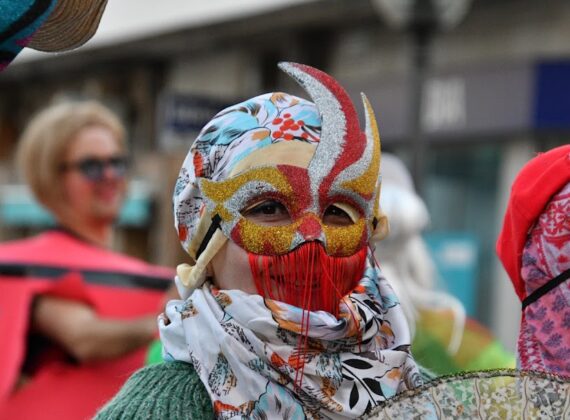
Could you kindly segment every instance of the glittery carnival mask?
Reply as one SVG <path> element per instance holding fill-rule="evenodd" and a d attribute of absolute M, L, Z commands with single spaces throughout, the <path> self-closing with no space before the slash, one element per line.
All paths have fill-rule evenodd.
<path fill-rule="evenodd" d="M 352 256 L 364 248 L 375 231 L 384 230 L 384 221 L 379 215 L 377 195 L 379 191 L 380 141 L 373 112 L 367 99 L 363 96 L 366 125 L 365 133 L 360 130 L 357 114 L 349 97 L 340 85 L 330 76 L 309 66 L 293 63 L 281 63 L 280 68 L 295 79 L 308 93 L 318 108 L 322 122 L 320 139 L 307 167 L 284 164 L 269 166 L 255 166 L 226 179 L 218 181 L 202 178 L 198 180 L 207 211 L 226 236 L 250 253 L 261 255 L 283 255 L 308 242 L 318 241 L 322 243 L 327 254 L 334 257 Z M 268 201 L 278 206 L 285 215 L 284 220 L 276 225 L 258 223 L 247 215 L 265 210 L 258 208 Z M 287 123 L 287 115 L 282 115 L 283 125 L 295 128 L 300 124 L 294 121 Z"/>

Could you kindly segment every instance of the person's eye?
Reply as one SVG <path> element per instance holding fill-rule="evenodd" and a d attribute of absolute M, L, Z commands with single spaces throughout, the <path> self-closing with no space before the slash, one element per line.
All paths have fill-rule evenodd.
<path fill-rule="evenodd" d="M 348 212 L 336 205 L 328 206 L 323 215 L 323 224 L 330 226 L 350 226 L 354 223 Z"/>
<path fill-rule="evenodd" d="M 281 202 L 274 200 L 265 200 L 251 206 L 241 213 L 246 218 L 252 221 L 260 224 L 277 225 L 285 225 L 291 223 L 291 219 L 287 208 Z"/>
<path fill-rule="evenodd" d="M 99 176 L 103 172 L 104 168 L 100 161 L 93 159 L 86 159 L 78 165 L 79 169 L 83 174 L 89 178 L 95 178 Z"/>
<path fill-rule="evenodd" d="M 81 170 L 87 171 L 91 171 L 96 170 L 102 166 L 101 163 L 96 160 L 92 159 L 87 159 L 85 160 L 80 162 L 78 166 Z"/>

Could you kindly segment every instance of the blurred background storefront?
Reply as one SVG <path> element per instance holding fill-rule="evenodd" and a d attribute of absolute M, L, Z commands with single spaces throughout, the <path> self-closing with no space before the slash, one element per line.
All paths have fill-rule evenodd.
<path fill-rule="evenodd" d="M 18 237 L 49 226 L 51 222 L 31 200 L 17 177 L 13 156 L 19 135 L 30 116 L 47 104 L 64 98 L 101 100 L 119 113 L 128 127 L 134 181 L 121 220 L 117 248 L 157 263 L 175 265 L 185 260 L 172 227 L 170 194 L 181 162 L 201 126 L 221 108 L 252 95 L 276 89 L 302 94 L 298 87 L 277 70 L 276 62 L 286 60 L 307 63 L 331 73 L 346 87 L 357 104 L 359 91 L 365 91 L 377 113 L 384 149 L 397 154 L 412 167 L 419 148 L 414 138 L 421 135 L 421 170 L 415 174 L 433 219 L 426 237 L 448 288 L 463 300 L 470 314 L 490 326 L 507 347 L 514 350 L 520 307 L 493 249 L 514 175 L 535 152 L 569 142 L 570 123 L 570 3 L 563 0 L 536 1 L 530 0 L 473 0 L 462 22 L 452 30 L 434 34 L 429 51 L 429 63 L 422 80 L 418 119 L 414 126 L 414 69 L 411 51 L 414 47 L 410 34 L 390 28 L 370 0 L 209 0 L 173 0 L 159 4 L 149 0 L 110 0 L 97 36 L 77 51 L 54 56 L 26 50 L 0 77 L 0 240 Z"/>

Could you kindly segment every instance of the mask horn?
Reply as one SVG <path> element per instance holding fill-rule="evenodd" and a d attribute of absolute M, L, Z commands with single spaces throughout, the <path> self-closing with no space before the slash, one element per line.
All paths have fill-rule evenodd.
<path fill-rule="evenodd" d="M 360 159 L 366 147 L 366 136 L 361 132 L 356 111 L 347 93 L 334 78 L 319 70 L 306 65 L 288 62 L 279 63 L 279 68 L 293 78 L 309 95 L 318 108 L 322 119 L 320 142 L 308 168 L 312 191 L 320 197 L 322 206 L 327 198 L 327 193 L 336 177 L 345 169 Z"/>

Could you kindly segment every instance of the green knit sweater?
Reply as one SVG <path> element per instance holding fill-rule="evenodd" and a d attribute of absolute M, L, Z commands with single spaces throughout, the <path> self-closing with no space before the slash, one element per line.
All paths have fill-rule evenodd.
<path fill-rule="evenodd" d="M 157 420 L 170 419 L 174 420 L 183 419 L 208 419 L 214 417 L 211 400 L 192 365 L 184 362 L 163 362 L 146 367 L 136 372 L 125 384 L 119 393 L 97 413 L 95 420 L 121 420 L 136 419 Z M 423 379 L 427 382 L 435 377 L 430 372 L 420 368 Z"/>
<path fill-rule="evenodd" d="M 170 362 L 152 365 L 142 369 L 131 376 L 118 394 L 99 411 L 95 418 L 99 420 L 156 419 L 205 419 L 214 418 L 211 399 L 191 364 L 180 362 Z"/>

